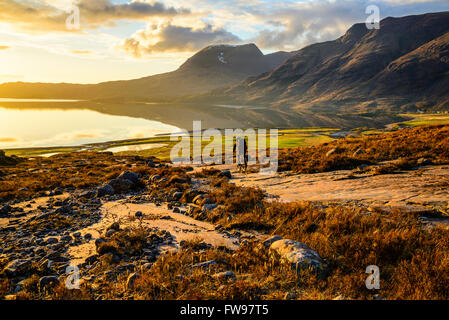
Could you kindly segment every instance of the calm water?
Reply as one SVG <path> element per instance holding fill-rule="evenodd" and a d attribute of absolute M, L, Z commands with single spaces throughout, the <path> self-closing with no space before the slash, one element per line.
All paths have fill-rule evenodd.
<path fill-rule="evenodd" d="M 161 122 L 124 116 L 109 115 L 86 109 L 27 109 L 4 107 L 0 106 L 0 149 L 13 148 L 47 147 L 52 146 L 71 146 L 108 141 L 152 137 L 158 134 L 176 132 L 178 128 Z M 19 102 L 17 99 L 12 101 Z"/>

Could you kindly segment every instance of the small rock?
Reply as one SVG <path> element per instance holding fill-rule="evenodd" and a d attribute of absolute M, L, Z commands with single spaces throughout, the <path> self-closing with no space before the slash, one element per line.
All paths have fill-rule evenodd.
<path fill-rule="evenodd" d="M 16 259 L 11 262 L 4 268 L 3 273 L 9 276 L 13 277 L 24 274 L 28 272 L 31 265 L 31 261 L 30 260 L 22 259 Z"/>
<path fill-rule="evenodd" d="M 39 290 L 41 291 L 45 288 L 52 287 L 56 286 L 59 282 L 59 281 L 58 277 L 54 276 L 46 276 L 39 279 Z"/>
<path fill-rule="evenodd" d="M 152 268 L 153 264 L 154 263 L 146 263 L 142 265 L 142 270 L 150 270 Z"/>
<path fill-rule="evenodd" d="M 217 265 L 217 262 L 215 260 L 211 260 L 209 261 L 208 261 L 196 264 L 191 267 L 194 268 L 201 268 L 207 270 L 205 269 L 210 269 L 213 265 Z"/>
<path fill-rule="evenodd" d="M 126 284 L 126 288 L 129 290 L 134 288 L 135 281 L 141 276 L 137 273 L 133 273 L 128 276 Z"/>
<path fill-rule="evenodd" d="M 231 271 L 224 271 L 226 272 L 215 273 L 213 277 L 220 280 L 226 280 L 230 279 L 235 280 L 236 278 L 235 274 Z"/>
<path fill-rule="evenodd" d="M 296 293 L 292 292 L 287 292 L 284 296 L 284 300 L 295 300 L 297 297 Z"/>
<path fill-rule="evenodd" d="M 140 176 L 139 174 L 127 171 L 125 171 L 117 178 L 120 180 L 121 180 L 125 179 L 130 181 L 134 184 L 136 184 L 139 182 Z"/>
<path fill-rule="evenodd" d="M 107 229 L 108 230 L 113 230 L 118 231 L 120 230 L 120 226 L 118 222 L 115 222 L 111 224 Z"/>
<path fill-rule="evenodd" d="M 326 153 L 326 157 L 330 157 L 331 155 L 336 154 L 340 151 L 339 150 L 338 148 L 334 148 L 330 150 Z"/>
<path fill-rule="evenodd" d="M 100 187 L 97 191 L 97 197 L 102 197 L 108 195 L 114 195 L 115 191 L 113 187 L 109 184 L 105 184 L 104 186 Z"/>
<path fill-rule="evenodd" d="M 0 210 L 0 215 L 5 215 L 9 214 L 12 210 L 12 207 L 8 205 L 3 206 Z"/>
<path fill-rule="evenodd" d="M 175 192 L 172 197 L 174 201 L 177 201 L 181 199 L 183 195 L 183 193 L 181 192 Z"/>
<path fill-rule="evenodd" d="M 57 238 L 50 238 L 46 239 L 45 243 L 48 245 L 51 244 L 55 244 L 59 242 Z"/>
<path fill-rule="evenodd" d="M 225 177 L 229 179 L 233 178 L 232 177 L 231 171 L 229 170 L 224 170 L 220 172 L 218 176 L 221 177 Z"/>
<path fill-rule="evenodd" d="M 363 153 L 365 151 L 361 148 L 357 149 L 353 154 L 353 157 L 355 157 Z"/>
<path fill-rule="evenodd" d="M 217 208 L 219 206 L 216 204 L 204 204 L 202 210 L 205 211 L 211 211 Z"/>
<path fill-rule="evenodd" d="M 275 235 L 267 239 L 263 242 L 263 245 L 268 248 L 273 242 L 278 241 L 283 239 L 283 238 L 277 235 Z"/>
<path fill-rule="evenodd" d="M 141 211 L 137 211 L 135 214 L 135 217 L 143 217 L 143 213 Z"/>

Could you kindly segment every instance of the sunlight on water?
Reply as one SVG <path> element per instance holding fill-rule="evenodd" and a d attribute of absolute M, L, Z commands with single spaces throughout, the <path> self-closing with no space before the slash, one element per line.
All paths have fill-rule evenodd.
<path fill-rule="evenodd" d="M 112 116 L 89 110 L 81 109 L 64 110 L 60 109 L 13 109 L 0 107 L 0 148 L 23 148 L 57 146 L 74 146 L 83 144 L 119 140 L 152 137 L 158 134 L 179 131 L 177 127 L 167 125 L 161 122 L 123 116 Z"/>

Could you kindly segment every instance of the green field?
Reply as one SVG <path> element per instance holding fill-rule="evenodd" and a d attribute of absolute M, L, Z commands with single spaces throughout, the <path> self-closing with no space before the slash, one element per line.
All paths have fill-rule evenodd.
<path fill-rule="evenodd" d="M 55 153 L 77 152 L 83 150 L 103 152 L 113 148 L 127 148 L 131 149 L 113 153 L 125 155 L 154 156 L 161 159 L 169 159 L 171 150 L 178 143 L 175 141 L 171 141 L 170 136 L 164 135 L 155 137 L 143 139 L 120 141 L 114 141 L 81 146 L 65 147 L 31 148 L 5 150 L 7 155 L 26 156 L 49 156 Z M 341 130 L 333 128 L 290 128 L 286 129 L 279 129 L 278 148 L 293 148 L 311 146 L 331 141 L 337 138 L 331 136 Z M 410 118 L 409 121 L 393 124 L 389 126 L 392 130 L 402 127 L 409 127 L 430 125 L 449 124 L 449 114 L 401 114 L 401 116 Z M 356 135 L 372 135 L 381 134 L 386 131 L 367 128 L 351 131 Z M 202 148 L 208 145 L 211 141 L 202 141 Z M 267 147 L 270 141 L 267 137 Z M 223 144 L 225 138 L 223 137 Z"/>
<path fill-rule="evenodd" d="M 423 126 L 430 125 L 442 125 L 449 124 L 449 114 L 404 114 L 400 116 L 410 117 L 411 119 L 410 121 L 399 123 L 398 126 L 407 127 Z"/>

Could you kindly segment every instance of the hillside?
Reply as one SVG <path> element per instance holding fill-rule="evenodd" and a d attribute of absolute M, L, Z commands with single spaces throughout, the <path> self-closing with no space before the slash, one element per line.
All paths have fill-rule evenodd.
<path fill-rule="evenodd" d="M 227 87 L 237 83 L 251 76 L 270 71 L 278 66 L 294 53 L 280 52 L 264 55 L 255 44 L 247 44 L 238 46 L 220 45 L 206 47 L 186 61 L 180 68 L 175 71 L 134 80 L 106 82 L 92 85 L 35 83 L 8 83 L 0 85 L 0 97 L 7 98 L 41 98 L 64 99 L 115 99 L 119 98 L 130 99 L 140 99 L 148 101 L 162 101 L 176 97 L 203 93 L 221 87 Z"/>
<path fill-rule="evenodd" d="M 379 30 L 368 30 L 364 24 L 357 24 L 351 27 L 345 35 L 336 40 L 311 45 L 301 50 L 270 73 L 251 78 L 225 91 L 215 92 L 207 96 L 198 97 L 199 100 L 252 104 L 264 104 L 290 106 L 300 109 L 310 109 L 316 111 L 371 112 L 377 109 L 395 110 L 397 107 L 413 109 L 431 107 L 436 109 L 449 108 L 449 11 L 422 15 L 382 19 Z"/>

